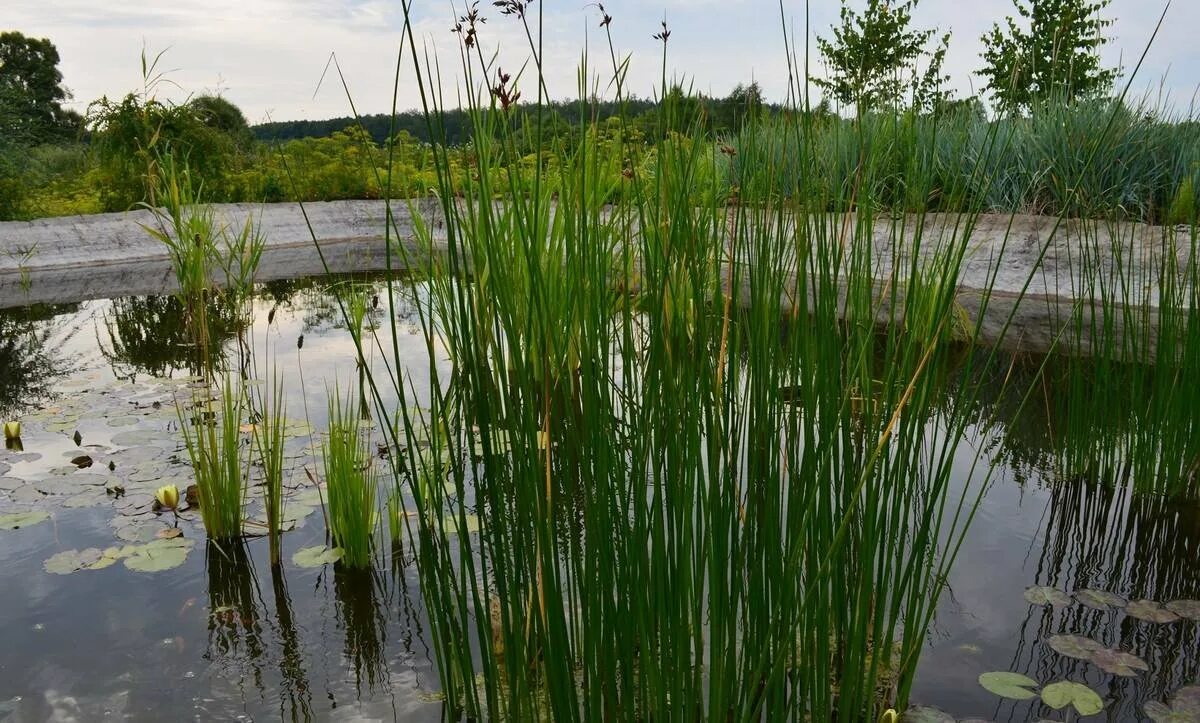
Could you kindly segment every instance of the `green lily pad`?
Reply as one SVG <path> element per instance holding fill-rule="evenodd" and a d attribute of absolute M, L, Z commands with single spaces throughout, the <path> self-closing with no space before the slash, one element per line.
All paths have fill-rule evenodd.
<path fill-rule="evenodd" d="M 341 559 L 343 552 L 341 548 L 326 548 L 322 545 L 298 550 L 292 557 L 293 563 L 299 567 L 306 568 L 313 568 L 336 562 Z"/>
<path fill-rule="evenodd" d="M 195 543 L 190 539 L 177 537 L 172 539 L 158 539 L 136 548 L 135 553 L 123 559 L 123 563 L 128 569 L 141 572 L 157 572 L 181 566 Z"/>
<path fill-rule="evenodd" d="M 1149 702 L 1144 705 L 1143 709 L 1147 717 L 1154 723 L 1200 723 L 1200 718 L 1192 714 L 1185 711 L 1177 711 L 1170 707 L 1160 702 Z"/>
<path fill-rule="evenodd" d="M 1181 617 L 1193 620 L 1200 620 L 1200 600 L 1195 600 L 1186 599 L 1170 601 L 1164 606 L 1167 610 Z"/>
<path fill-rule="evenodd" d="M 32 510 L 24 512 L 17 512 L 5 514 L 0 514 L 0 530 L 14 530 L 31 526 L 49 519 L 49 513 L 43 510 Z"/>
<path fill-rule="evenodd" d="M 1149 671 L 1149 665 L 1140 658 L 1130 653 L 1109 649 L 1102 649 L 1092 652 L 1091 661 L 1096 665 L 1110 674 L 1127 677 L 1135 677 L 1138 671 Z"/>
<path fill-rule="evenodd" d="M 162 441 L 166 437 L 165 433 L 147 430 L 130 430 L 117 433 L 110 439 L 115 446 L 135 448 L 145 445 L 151 445 Z"/>
<path fill-rule="evenodd" d="M 1126 613 L 1132 617 L 1149 622 L 1161 624 L 1176 622 L 1180 619 L 1177 614 L 1163 607 L 1157 602 L 1149 600 L 1138 600 L 1130 603 L 1126 608 Z"/>
<path fill-rule="evenodd" d="M 1056 635 L 1046 639 L 1047 644 L 1056 652 L 1065 656 L 1085 660 L 1089 660 L 1096 651 L 1102 650 L 1106 647 L 1098 642 L 1088 638 L 1074 635 Z"/>
<path fill-rule="evenodd" d="M 1038 696 L 1034 689 L 1038 686 L 1037 681 L 1019 673 L 1003 671 L 995 671 L 981 674 L 978 679 L 980 685 L 990 692 L 1001 697 L 1016 700 L 1026 700 Z"/>
<path fill-rule="evenodd" d="M 25 481 L 16 477 L 6 476 L 0 476 L 0 491 L 12 491 L 24 485 Z"/>
<path fill-rule="evenodd" d="M 46 560 L 43 564 L 45 570 L 50 573 L 64 575 L 88 568 L 104 557 L 102 551 L 95 548 L 89 548 L 84 550 L 68 550 L 57 553 Z"/>
<path fill-rule="evenodd" d="M 1040 586 L 1034 586 L 1026 589 L 1024 593 L 1024 598 L 1031 604 L 1044 606 L 1048 605 L 1055 606 L 1065 606 L 1071 604 L 1071 597 L 1066 593 L 1056 588 Z"/>
<path fill-rule="evenodd" d="M 1090 608 L 1102 610 L 1110 608 L 1122 608 L 1129 602 L 1123 597 L 1114 593 L 1090 589 L 1075 590 L 1074 596 L 1080 603 Z"/>
<path fill-rule="evenodd" d="M 954 717 L 936 708 L 924 706 L 918 706 L 909 708 L 905 711 L 901 719 L 903 723 L 955 723 Z"/>
<path fill-rule="evenodd" d="M 1080 716 L 1093 715 L 1102 711 L 1104 706 L 1102 699 L 1096 692 L 1084 685 L 1070 681 L 1060 681 L 1047 685 L 1042 691 L 1041 696 L 1042 702 L 1055 710 L 1059 710 L 1069 705 L 1073 706 Z"/>

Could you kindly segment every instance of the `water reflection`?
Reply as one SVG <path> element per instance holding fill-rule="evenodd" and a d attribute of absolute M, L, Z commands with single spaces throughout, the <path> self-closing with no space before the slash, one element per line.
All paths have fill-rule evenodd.
<path fill-rule="evenodd" d="M 389 676 L 385 653 L 387 620 L 379 602 L 382 580 L 374 570 L 356 570 L 337 565 L 334 572 L 334 590 L 339 618 L 345 634 L 344 655 L 354 673 L 356 691 L 361 698 L 366 693 L 372 695 L 388 686 Z"/>
<path fill-rule="evenodd" d="M 193 341 L 185 305 L 176 296 L 143 296 L 115 299 L 105 317 L 106 343 L 98 338 L 101 352 L 116 377 L 134 380 L 138 372 L 155 377 L 169 377 L 177 370 L 186 370 L 187 374 L 198 375 L 204 368 L 220 368 L 227 342 L 237 335 L 241 323 L 235 310 L 215 299 L 207 302 L 207 314 L 211 343 L 207 351 L 209 359 L 202 358 L 202 352 Z"/>
<path fill-rule="evenodd" d="M 306 670 L 302 644 L 295 624 L 291 601 L 281 565 L 274 565 L 271 569 L 272 585 L 276 614 L 275 618 L 276 630 L 279 640 L 281 681 L 280 714 L 282 719 L 301 720 L 312 720 L 312 698 Z"/>
<path fill-rule="evenodd" d="M 79 304 L 47 305 L 0 310 L 0 416 L 7 418 L 20 409 L 52 396 L 55 384 L 69 374 L 79 370 L 79 361 L 75 356 L 64 353 L 61 348 L 84 327 L 84 320 L 78 316 Z"/>
<path fill-rule="evenodd" d="M 1091 589 L 1115 592 L 1129 599 L 1147 599 L 1162 602 L 1200 597 L 1200 567 L 1195 564 L 1200 546 L 1200 506 L 1193 502 L 1132 492 L 1093 482 L 1073 480 L 1056 483 L 1051 490 L 1043 541 L 1033 584 L 1051 586 L 1067 591 Z M 1141 707 L 1145 702 L 1170 698 L 1174 691 L 1200 678 L 1200 626 L 1188 620 L 1158 625 L 1127 616 L 1122 609 L 1096 610 L 1076 604 L 1059 608 L 1031 606 L 1019 630 L 1019 643 L 1009 669 L 1019 671 L 1044 683 L 1064 679 L 1086 682 L 1111 701 L 1108 711 L 1109 720 L 1135 720 L 1142 717 Z M 1091 663 L 1059 655 L 1047 643 L 1047 638 L 1059 634 L 1080 635 L 1137 655 L 1147 662 L 1151 669 L 1134 677 L 1109 676 Z M 1025 720 L 1026 704 L 1001 704 L 999 720 Z"/>
<path fill-rule="evenodd" d="M 206 547 L 206 563 L 209 603 L 207 660 L 234 668 L 233 679 L 239 681 L 244 698 L 246 691 L 243 686 L 250 682 L 261 696 L 265 694 L 262 659 L 264 654 L 263 635 L 260 605 L 262 598 L 252 561 L 244 543 L 238 542 L 219 543 L 209 540 Z"/>

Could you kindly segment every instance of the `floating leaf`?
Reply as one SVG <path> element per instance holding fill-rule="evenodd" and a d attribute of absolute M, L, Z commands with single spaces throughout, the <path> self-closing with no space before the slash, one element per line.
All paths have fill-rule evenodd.
<path fill-rule="evenodd" d="M 137 547 L 134 554 L 124 558 L 123 562 L 128 569 L 141 572 L 157 572 L 173 568 L 183 564 L 194 543 L 186 538 L 176 538 L 176 539 L 156 540 L 143 546 Z"/>
<path fill-rule="evenodd" d="M 1169 611 L 1181 617 L 1196 620 L 1200 620 L 1200 600 L 1195 600 L 1185 599 L 1167 602 L 1165 608 Z"/>
<path fill-rule="evenodd" d="M 903 723 L 955 723 L 954 717 L 938 709 L 925 706 L 918 706 L 907 709 L 901 719 Z"/>
<path fill-rule="evenodd" d="M 31 510 L 31 511 L 0 514 L 0 530 L 14 530 L 31 526 L 44 521 L 50 517 L 49 513 L 43 510 Z"/>
<path fill-rule="evenodd" d="M 340 548 L 326 548 L 322 546 L 316 546 L 298 550 L 292 557 L 293 563 L 302 568 L 313 568 L 336 562 L 341 559 L 344 551 Z"/>
<path fill-rule="evenodd" d="M 1026 700 L 1036 697 L 1037 693 L 1033 689 L 1038 686 L 1038 682 L 1020 673 L 1001 671 L 982 673 L 978 679 L 980 685 L 990 692 L 1001 697 L 1017 700 Z"/>
<path fill-rule="evenodd" d="M 73 436 L 73 440 L 76 446 L 80 446 L 82 443 L 82 436 L 79 430 L 76 430 Z"/>
<path fill-rule="evenodd" d="M 1086 686 L 1070 681 L 1060 681 L 1048 685 L 1042 690 L 1041 699 L 1048 707 L 1059 710 L 1071 704 L 1081 716 L 1093 715 L 1103 710 L 1103 701 L 1096 692 Z"/>
<path fill-rule="evenodd" d="M 88 455 L 79 455 L 70 460 L 73 465 L 80 469 L 88 468 L 93 465 L 93 458 Z"/>
<path fill-rule="evenodd" d="M 1148 671 L 1149 667 L 1141 658 L 1126 652 L 1108 649 L 1096 650 L 1092 655 L 1091 661 L 1102 669 L 1111 674 L 1126 677 L 1133 677 L 1137 675 L 1137 671 Z"/>
<path fill-rule="evenodd" d="M 1156 723 L 1200 723 L 1200 687 L 1194 686 L 1188 686 L 1177 691 L 1173 698 L 1173 704 L 1169 706 L 1159 702 L 1151 702 L 1144 705 L 1144 710 L 1149 718 Z"/>
<path fill-rule="evenodd" d="M 1071 597 L 1066 593 L 1056 588 L 1040 586 L 1033 586 L 1026 589 L 1024 593 L 1024 598 L 1031 604 L 1044 606 L 1046 605 L 1059 606 L 1063 606 L 1071 604 Z"/>
<path fill-rule="evenodd" d="M 1129 616 L 1149 622 L 1162 624 L 1175 622 L 1180 618 L 1177 614 L 1163 607 L 1159 603 L 1149 600 L 1137 600 L 1128 604 L 1125 611 Z"/>
<path fill-rule="evenodd" d="M 173 527 L 160 530 L 156 533 L 156 539 L 172 539 L 182 537 L 183 531 L 178 528 Z"/>
<path fill-rule="evenodd" d="M 50 573 L 57 574 L 69 574 L 85 568 L 91 563 L 99 560 L 101 556 L 100 551 L 96 549 L 97 557 L 89 560 L 85 555 L 89 550 L 82 551 L 74 550 L 67 550 L 55 554 L 42 563 L 45 570 Z"/>
<path fill-rule="evenodd" d="M 1075 591 L 1074 596 L 1081 604 L 1094 609 L 1122 608 L 1127 604 L 1127 600 L 1121 596 L 1110 592 L 1088 589 L 1084 589 Z"/>
<path fill-rule="evenodd" d="M 1178 712 L 1164 704 L 1159 702 L 1149 702 L 1144 705 L 1143 709 L 1148 718 L 1155 723 L 1197 723 L 1200 719 L 1185 712 Z"/>
<path fill-rule="evenodd" d="M 1047 644 L 1058 653 L 1065 656 L 1085 660 L 1089 660 L 1095 652 L 1106 648 L 1103 644 L 1088 638 L 1074 635 L 1055 635 L 1046 640 Z"/>

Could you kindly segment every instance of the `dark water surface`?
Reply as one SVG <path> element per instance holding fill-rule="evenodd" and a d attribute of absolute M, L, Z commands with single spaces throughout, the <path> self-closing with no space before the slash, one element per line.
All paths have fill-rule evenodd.
<path fill-rule="evenodd" d="M 175 523 L 147 509 L 155 485 L 184 476 L 173 402 L 195 367 L 178 304 L 168 297 L 141 297 L 0 312 L 0 418 L 23 418 L 25 452 L 0 451 L 0 513 L 33 508 L 51 511 L 51 519 L 16 530 L 0 530 L 0 721 L 183 720 L 440 720 L 442 715 L 414 565 L 404 551 L 386 556 L 372 573 L 353 573 L 332 565 L 306 570 L 289 563 L 294 550 L 325 543 L 319 509 L 284 537 L 284 570 L 270 568 L 265 538 L 229 550 L 206 545 L 197 518 L 179 524 L 194 545 L 182 566 L 153 574 L 133 571 L 120 564 L 62 575 L 45 572 L 44 563 L 59 552 L 144 542 Z M 912 700 L 962 718 L 1002 721 L 1073 720 L 1034 701 L 1004 701 L 978 686 L 981 672 L 1019 671 L 1043 684 L 1065 679 L 1087 684 L 1109 704 L 1094 720 L 1146 720 L 1141 707 L 1200 679 L 1200 632 L 1193 620 L 1155 624 L 1129 617 L 1123 609 L 1094 610 L 1079 604 L 1040 607 L 1025 601 L 1026 587 L 1042 584 L 1069 592 L 1093 589 L 1162 602 L 1200 597 L 1200 507 L 1122 492 L 1084 480 L 1054 480 L 1033 431 L 1017 430 L 1006 443 L 987 450 L 1004 461 L 987 490 L 948 582 L 919 669 Z M 276 358 L 288 389 L 288 417 L 298 424 L 287 450 L 296 487 L 317 463 L 306 430 L 324 428 L 326 389 L 357 383 L 354 350 L 324 281 L 269 284 L 255 302 L 255 325 L 248 338 L 259 358 Z M 1131 677 L 1110 676 L 1093 663 L 1062 656 L 1046 643 L 1053 634 L 1081 635 L 1144 659 L 1150 669 Z M 398 347 L 418 396 L 428 394 L 427 353 L 411 308 L 398 302 Z M 973 448 L 963 445 L 958 486 L 966 485 Z M 94 467 L 75 472 L 69 460 L 84 452 L 96 458 Z M 223 337 L 229 350 L 236 350 L 231 322 Z M 123 497 L 106 491 L 121 480 Z"/>

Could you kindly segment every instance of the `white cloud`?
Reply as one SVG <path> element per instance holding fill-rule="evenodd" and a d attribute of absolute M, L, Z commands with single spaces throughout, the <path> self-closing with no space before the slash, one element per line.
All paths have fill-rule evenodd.
<path fill-rule="evenodd" d="M 361 112 L 382 112 L 390 109 L 395 58 L 401 41 L 402 13 L 399 0 L 189 0 L 97 3 L 93 0 L 6 0 L 5 22 L 9 27 L 53 40 L 60 51 L 65 83 L 74 90 L 78 107 L 103 94 L 118 96 L 141 87 L 139 54 L 145 41 L 153 52 L 170 47 L 162 62 L 186 94 L 220 90 L 253 120 L 346 115 L 350 107 L 338 83 L 329 77 L 313 97 L 330 52 L 336 54 Z M 688 77 L 701 91 L 724 95 L 734 84 L 756 78 L 773 99 L 784 97 L 787 79 L 778 0 L 609 0 L 604 4 L 614 19 L 612 29 L 619 55 L 631 54 L 630 88 L 645 96 L 659 86 L 662 45 L 650 37 L 665 16 L 673 31 L 667 50 L 668 74 Z M 575 96 L 577 67 L 586 44 L 596 73 L 610 66 L 598 9 L 589 1 L 541 0 L 545 13 L 543 34 L 547 83 L 554 97 Z M 947 64 L 959 92 L 969 92 L 978 62 L 979 36 L 995 21 L 1012 12 L 1011 0 L 923 0 L 916 17 L 919 23 L 955 31 Z M 1170 69 L 1168 83 L 1178 103 L 1188 101 L 1200 75 L 1200 56 L 1191 31 L 1200 24 L 1200 5 L 1177 2 L 1142 70 L 1143 86 L 1155 83 Z M 413 0 L 418 20 L 413 28 L 423 54 L 428 47 L 440 62 L 448 98 L 453 102 L 460 76 L 456 37 L 449 32 L 456 6 L 461 13 L 463 0 Z M 1110 14 L 1117 17 L 1116 42 L 1105 50 L 1107 60 L 1131 67 L 1147 41 L 1161 9 L 1139 0 L 1114 0 Z M 524 32 L 514 18 L 500 17 L 486 0 L 480 6 L 489 19 L 480 34 L 486 51 L 503 48 L 497 62 L 511 72 L 530 60 Z M 838 2 L 813 0 L 808 7 L 812 34 L 825 33 L 836 18 Z M 803 1 L 784 0 L 784 14 L 795 33 L 803 35 L 806 9 Z M 400 107 L 416 106 L 415 83 L 406 57 L 400 92 Z M 815 56 L 810 67 L 820 73 Z"/>

